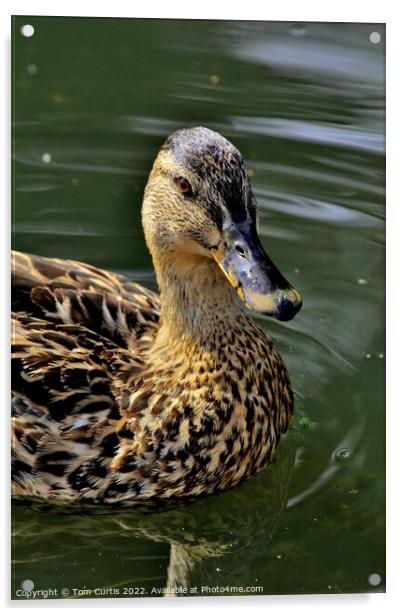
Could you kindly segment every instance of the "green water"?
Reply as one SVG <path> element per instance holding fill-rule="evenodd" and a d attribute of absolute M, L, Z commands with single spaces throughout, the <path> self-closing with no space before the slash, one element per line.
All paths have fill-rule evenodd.
<path fill-rule="evenodd" d="M 13 21 L 13 203 L 13 244 L 17 249 L 43 255 L 78 259 L 123 273 L 155 289 L 155 279 L 140 227 L 141 198 L 147 175 L 158 148 L 168 134 L 179 127 L 205 125 L 222 133 L 240 148 L 253 174 L 252 183 L 261 211 L 260 231 L 266 250 L 284 274 L 304 295 L 303 311 L 289 324 L 259 319 L 287 362 L 296 395 L 295 416 L 274 465 L 238 488 L 170 511 L 149 514 L 131 511 L 57 511 L 19 505 L 13 509 L 13 598 L 25 580 L 32 580 L 36 589 L 80 589 L 105 596 L 149 595 L 170 585 L 205 594 L 265 593 L 269 594 L 385 591 L 384 216 L 384 43 L 372 44 L 368 35 L 374 30 L 385 36 L 382 24 L 313 24 L 15 17 Z M 28 22 L 36 29 L 31 39 L 21 35 L 20 27 Z"/>

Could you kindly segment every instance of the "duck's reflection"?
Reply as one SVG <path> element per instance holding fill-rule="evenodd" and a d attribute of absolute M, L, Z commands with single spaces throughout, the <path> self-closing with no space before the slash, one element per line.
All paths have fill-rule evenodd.
<path fill-rule="evenodd" d="M 40 580 L 48 586 L 62 586 L 94 588 L 105 587 L 122 588 L 126 586 L 145 588 L 145 595 L 151 595 L 155 586 L 164 595 L 182 594 L 183 589 L 197 588 L 195 594 L 210 594 L 201 587 L 249 586 L 256 583 L 251 573 L 253 561 L 270 543 L 278 520 L 287 503 L 289 485 L 294 464 L 294 451 L 289 439 L 284 439 L 274 463 L 263 472 L 236 489 L 182 505 L 176 502 L 171 509 L 151 511 L 132 507 L 112 510 L 96 509 L 45 509 L 43 505 L 16 506 L 14 510 L 14 565 L 13 574 L 15 590 L 26 579 Z"/>

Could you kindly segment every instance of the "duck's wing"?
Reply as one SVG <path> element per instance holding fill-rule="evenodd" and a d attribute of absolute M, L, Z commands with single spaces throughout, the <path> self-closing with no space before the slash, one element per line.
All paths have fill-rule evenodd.
<path fill-rule="evenodd" d="M 46 496 L 67 493 L 72 497 L 81 490 L 95 494 L 107 473 L 108 465 L 118 446 L 117 431 L 122 420 L 119 392 L 116 383 L 120 369 L 129 365 L 133 370 L 142 368 L 141 359 L 136 357 L 131 351 L 120 348 L 108 338 L 93 332 L 78 324 L 63 324 L 37 318 L 25 313 L 13 313 L 12 378 L 13 405 L 13 470 L 14 492 L 15 496 Z"/>
<path fill-rule="evenodd" d="M 151 337 L 155 335 L 160 313 L 160 304 L 158 295 L 118 274 L 113 274 L 92 266 L 76 261 L 40 257 L 17 252 L 12 252 L 12 303 L 14 311 L 27 313 L 35 317 L 55 323 L 78 324 L 106 337 L 122 347 L 130 347 L 144 337 Z"/>

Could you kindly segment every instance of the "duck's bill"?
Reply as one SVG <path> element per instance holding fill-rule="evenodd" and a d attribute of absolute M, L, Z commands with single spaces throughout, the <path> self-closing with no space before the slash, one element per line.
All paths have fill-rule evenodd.
<path fill-rule="evenodd" d="M 250 224 L 239 225 L 232 225 L 223 231 L 221 242 L 217 248 L 211 250 L 213 257 L 246 306 L 252 310 L 285 321 L 292 319 L 302 307 L 302 299 L 300 293 L 290 285 L 264 251 L 254 226 Z"/>

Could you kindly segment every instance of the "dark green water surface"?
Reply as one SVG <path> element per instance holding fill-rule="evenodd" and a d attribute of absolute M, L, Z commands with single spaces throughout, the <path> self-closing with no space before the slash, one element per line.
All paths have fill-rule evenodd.
<path fill-rule="evenodd" d="M 286 325 L 268 319 L 260 320 L 287 362 L 296 395 L 295 417 L 272 466 L 237 489 L 165 512 L 48 510 L 38 506 L 20 505 L 13 508 L 13 598 L 30 579 L 35 589 L 84 590 L 87 596 L 120 596 L 161 594 L 166 586 L 193 588 L 196 594 L 269 594 L 385 591 L 384 511 L 385 507 L 384 304 L 384 27 L 377 24 L 313 24 L 17 17 L 13 21 L 13 200 L 14 248 L 43 255 L 78 259 L 125 274 L 156 289 L 151 261 L 144 242 L 140 221 L 142 192 L 155 154 L 168 133 L 183 126 L 205 125 L 222 133 L 241 150 L 252 173 L 252 183 L 261 212 L 260 231 L 265 248 L 284 274 L 304 295 L 303 311 Z M 32 24 L 36 31 L 30 39 L 19 33 L 22 24 Z M 383 36 L 379 44 L 370 43 L 369 34 L 375 30 Z"/>

